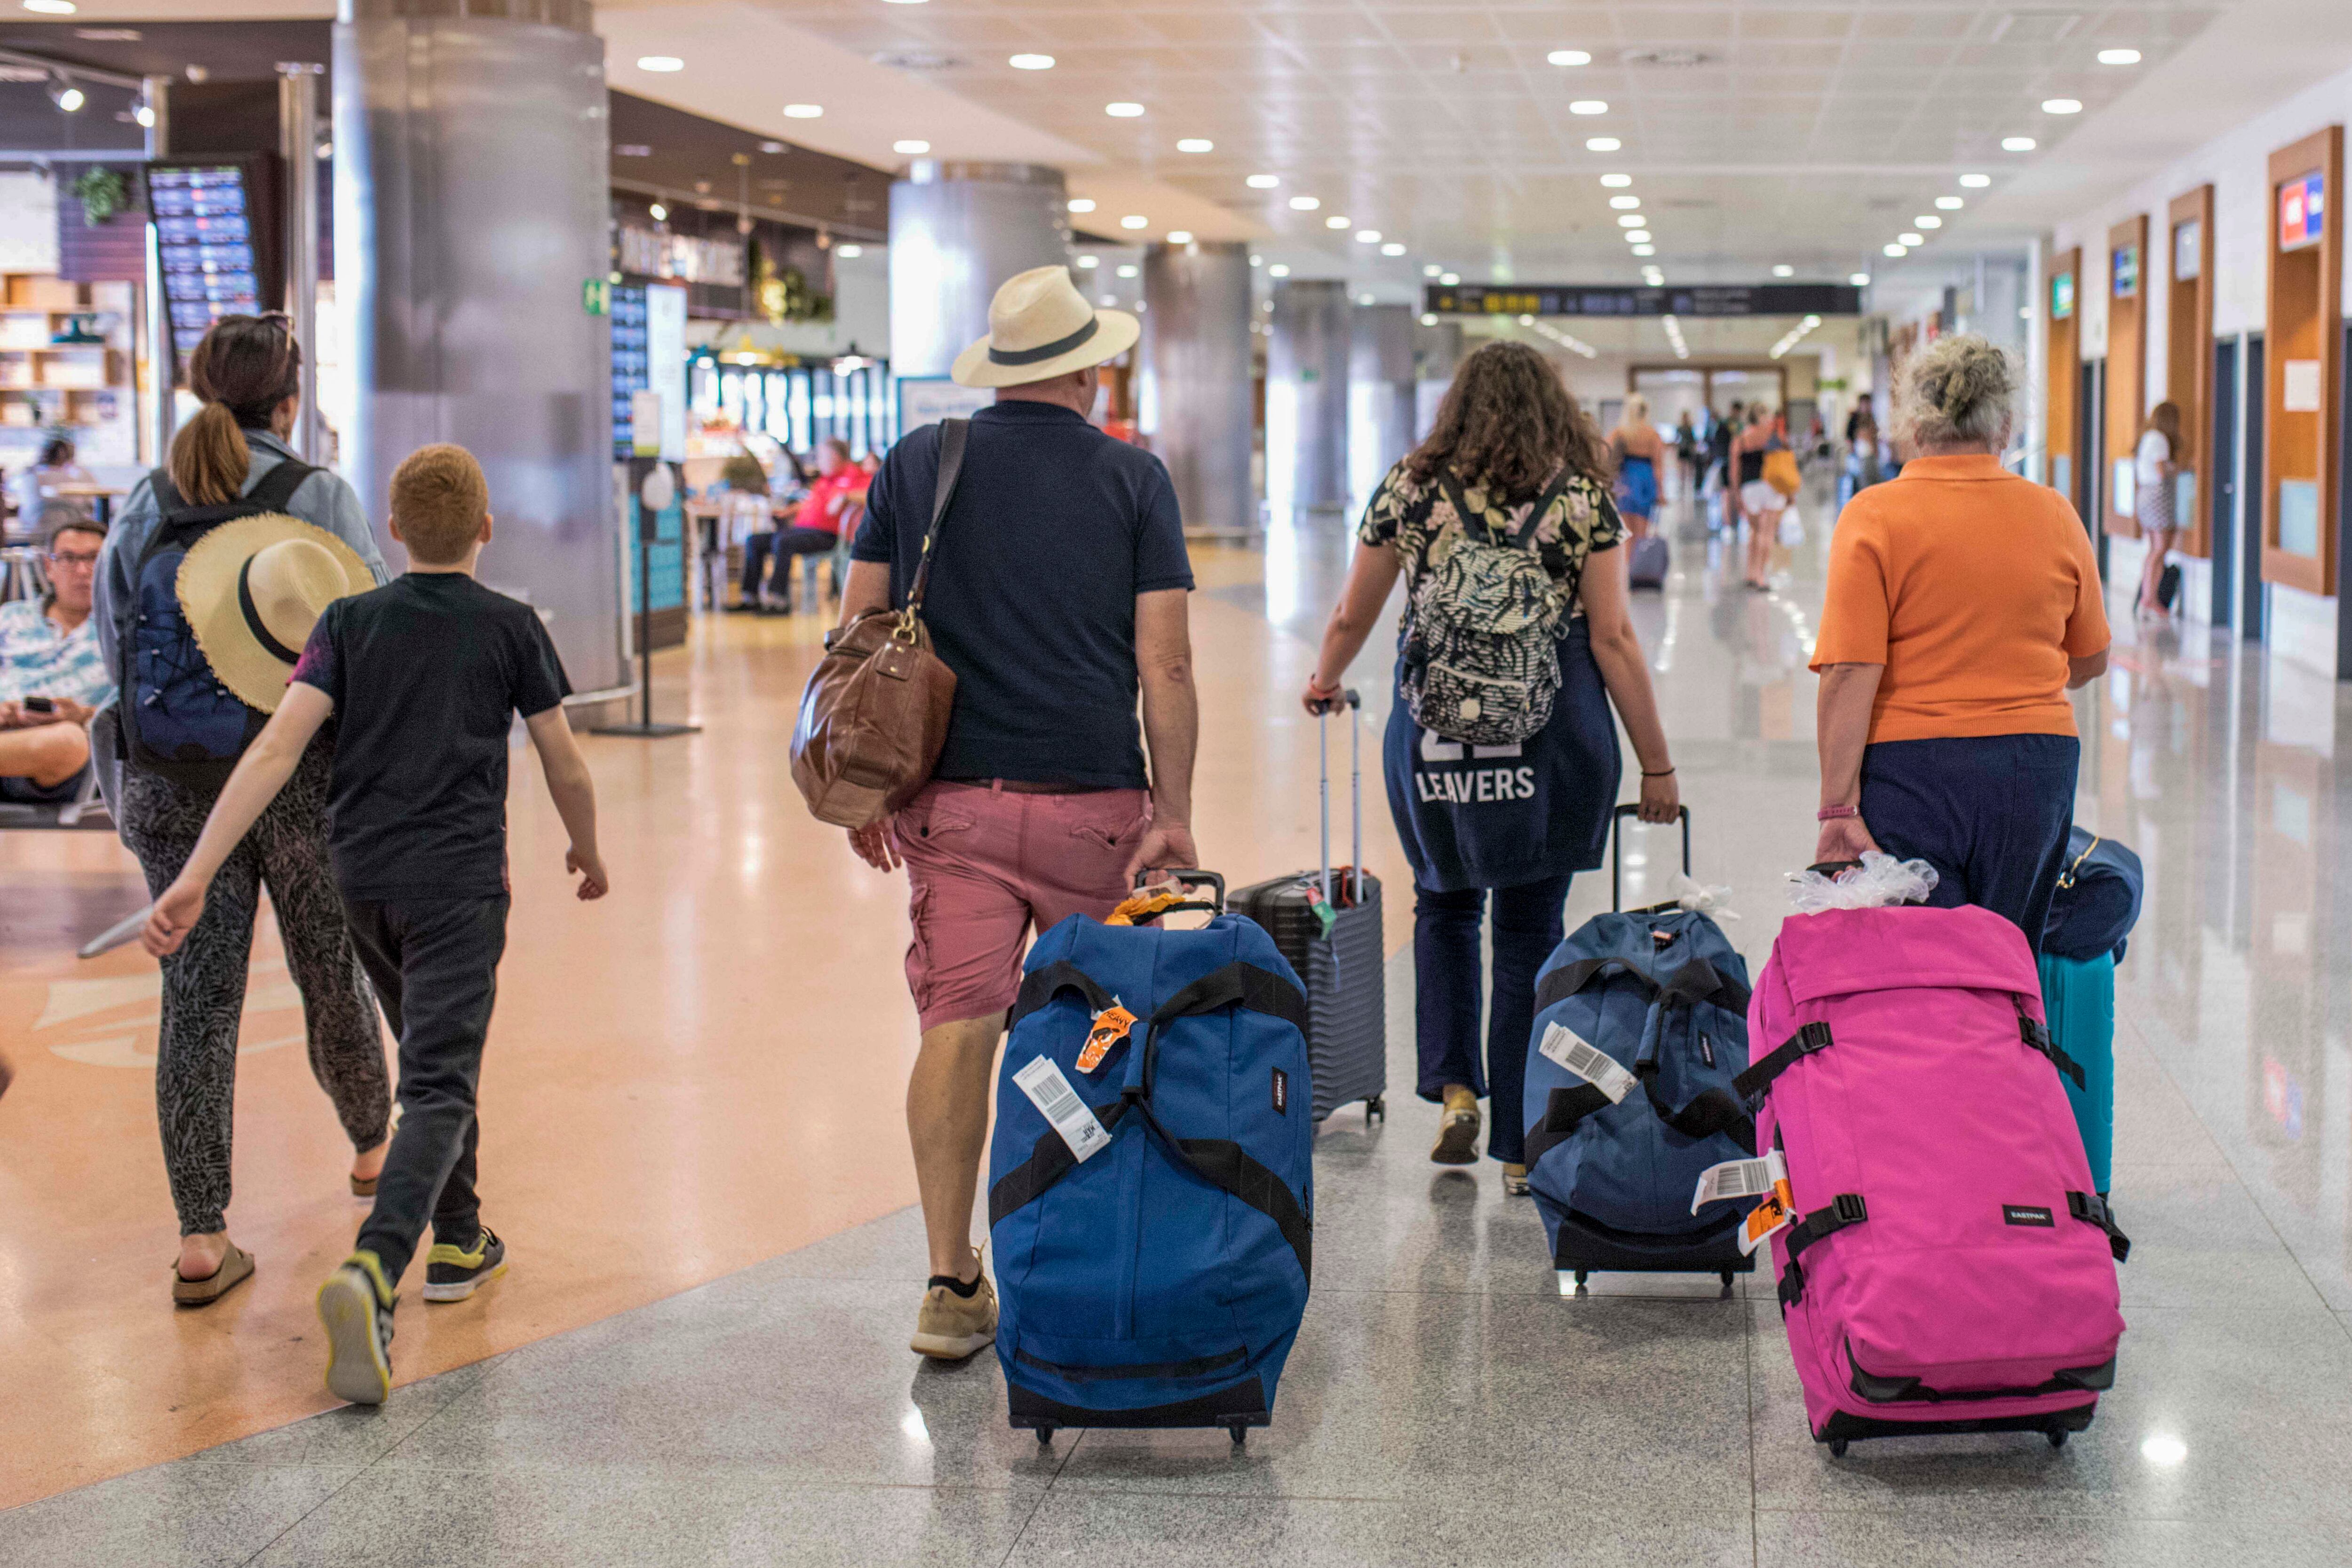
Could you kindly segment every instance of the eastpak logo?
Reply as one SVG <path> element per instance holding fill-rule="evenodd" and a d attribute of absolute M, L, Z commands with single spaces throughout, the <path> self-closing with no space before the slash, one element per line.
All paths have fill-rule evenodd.
<path fill-rule="evenodd" d="M 1272 1108 L 1276 1114 L 1286 1114 L 1288 1093 L 1288 1081 L 1286 1073 L 1279 1068 L 1272 1069 Z"/>
<path fill-rule="evenodd" d="M 2005 1225 L 2054 1228 L 2053 1211 L 2049 1207 L 2021 1205 L 2003 1205 L 2002 1211 Z"/>

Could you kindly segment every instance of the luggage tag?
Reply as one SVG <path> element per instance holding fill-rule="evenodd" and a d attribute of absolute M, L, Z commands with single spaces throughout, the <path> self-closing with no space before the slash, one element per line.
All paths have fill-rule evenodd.
<path fill-rule="evenodd" d="M 1338 923 L 1338 911 L 1324 898 L 1318 883 L 1310 880 L 1307 885 L 1306 895 L 1309 909 L 1318 923 L 1319 936 L 1328 939 Z"/>
<path fill-rule="evenodd" d="M 1087 1040 L 1075 1063 L 1079 1072 L 1090 1074 L 1097 1071 L 1111 1050 L 1127 1036 L 1137 1021 L 1137 1016 L 1114 1000 L 1111 1006 L 1094 1015 Z"/>
<path fill-rule="evenodd" d="M 1066 1142 L 1078 1163 L 1083 1163 L 1111 1142 L 1111 1134 L 1104 1128 L 1091 1109 L 1078 1097 L 1057 1064 L 1050 1057 L 1041 1055 L 1015 1072 L 1013 1080 Z"/>
<path fill-rule="evenodd" d="M 1538 1048 L 1540 1053 L 1574 1076 L 1596 1087 L 1614 1103 L 1621 1103 L 1638 1082 L 1630 1071 L 1569 1029 L 1556 1021 L 1548 1025 Z"/>
<path fill-rule="evenodd" d="M 1784 1156 L 1779 1149 L 1769 1149 L 1762 1157 L 1721 1163 L 1704 1171 L 1696 1186 L 1691 1212 L 1695 1215 L 1707 1203 L 1757 1197 L 1762 1200 L 1745 1220 L 1738 1241 L 1743 1254 L 1751 1254 L 1763 1241 L 1792 1222 L 1794 1207 Z"/>

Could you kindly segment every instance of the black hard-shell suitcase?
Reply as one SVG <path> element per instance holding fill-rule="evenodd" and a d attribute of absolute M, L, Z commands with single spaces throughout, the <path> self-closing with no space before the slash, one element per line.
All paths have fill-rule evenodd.
<path fill-rule="evenodd" d="M 1360 1100 L 1366 1103 L 1367 1120 L 1383 1116 L 1386 1079 L 1386 1008 L 1381 883 L 1362 868 L 1360 695 L 1353 689 L 1343 694 L 1351 732 L 1352 860 L 1335 875 L 1330 856 L 1330 787 L 1327 719 L 1319 721 L 1318 746 L 1321 760 L 1321 866 L 1247 886 L 1229 895 L 1228 908 L 1262 925 L 1305 982 L 1309 1015 L 1307 1040 L 1312 1080 L 1312 1115 L 1319 1123 L 1339 1106 Z M 1337 914 L 1327 936 L 1313 906 L 1318 894 Z"/>

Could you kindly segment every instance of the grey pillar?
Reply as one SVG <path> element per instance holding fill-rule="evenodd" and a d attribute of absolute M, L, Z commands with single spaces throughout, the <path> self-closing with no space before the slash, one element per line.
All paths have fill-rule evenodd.
<path fill-rule="evenodd" d="M 483 580 L 539 608 L 578 691 L 609 691 L 624 685 L 619 525 L 614 494 L 609 318 L 588 309 L 583 287 L 611 268 L 607 99 L 603 50 L 585 0 L 342 0 L 333 68 L 337 281 L 352 321 L 359 402 L 343 467 L 382 536 L 390 474 L 417 445 L 454 441 L 482 461 L 499 531 L 482 563 Z M 404 559 L 386 535 L 387 558 Z"/>
<path fill-rule="evenodd" d="M 1267 377 L 1267 492 L 1274 510 L 1340 510 L 1347 502 L 1348 376 L 1350 353 L 1349 302 L 1342 281 L 1283 281 L 1274 286 Z"/>
<path fill-rule="evenodd" d="M 1414 444 L 1415 412 L 1414 311 L 1408 305 L 1357 305 L 1352 310 L 1349 379 L 1350 418 L 1349 461 L 1354 495 L 1367 500 L 1389 468 Z"/>
<path fill-rule="evenodd" d="M 1194 241 L 1181 246 L 1150 246 L 1143 265 L 1145 310 L 1140 402 L 1144 429 L 1169 468 L 1188 533 L 1246 538 L 1255 531 L 1257 507 L 1250 473 L 1254 427 L 1251 269 L 1245 243 Z"/>
<path fill-rule="evenodd" d="M 1415 325 L 1413 342 L 1416 389 L 1415 441 L 1424 438 L 1433 424 L 1438 409 L 1463 356 L 1463 329 L 1458 321 L 1441 321 L 1433 325 Z"/>
<path fill-rule="evenodd" d="M 1065 179 L 1058 170 L 1033 165 L 917 160 L 890 190 L 888 255 L 892 371 L 898 376 L 947 376 L 956 353 L 987 333 L 989 303 L 998 286 L 1015 274 L 1042 266 L 1067 264 L 1069 242 Z"/>
<path fill-rule="evenodd" d="M 294 431 L 294 452 L 312 465 L 323 465 L 322 419 L 318 404 L 318 361 L 316 350 L 316 303 L 320 280 L 317 92 L 323 67 L 316 62 L 279 62 L 280 152 L 285 170 L 284 256 L 286 307 L 297 341 L 303 346 L 300 405 Z"/>

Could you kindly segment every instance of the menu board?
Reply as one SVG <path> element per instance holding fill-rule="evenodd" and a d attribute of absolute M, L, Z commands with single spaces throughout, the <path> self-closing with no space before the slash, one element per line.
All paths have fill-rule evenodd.
<path fill-rule="evenodd" d="M 2280 249 L 2290 252 L 2318 244 L 2323 235 L 2326 206 L 2325 173 L 2315 172 L 2284 183 L 2279 189 Z"/>
<path fill-rule="evenodd" d="M 258 157 L 247 156 L 210 161 L 151 164 L 146 172 L 179 379 L 184 382 L 188 357 L 213 324 L 227 315 L 256 315 L 278 307 L 278 262 L 274 186 Z"/>

